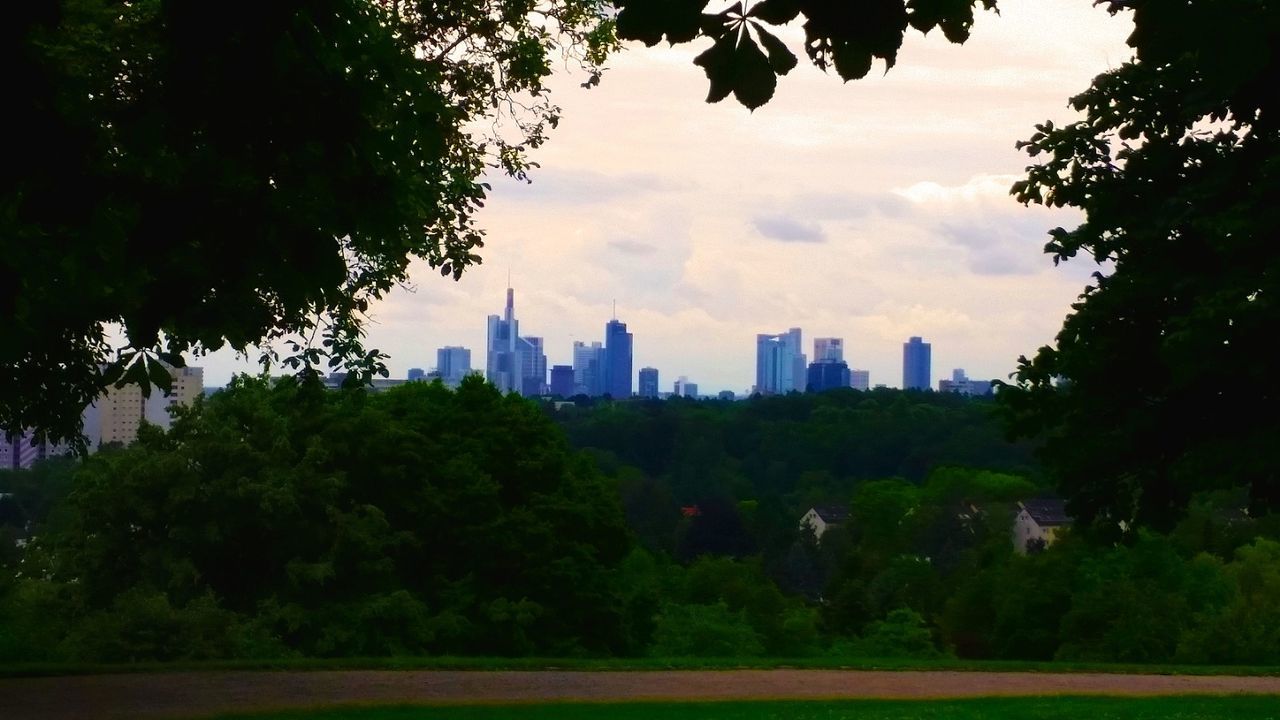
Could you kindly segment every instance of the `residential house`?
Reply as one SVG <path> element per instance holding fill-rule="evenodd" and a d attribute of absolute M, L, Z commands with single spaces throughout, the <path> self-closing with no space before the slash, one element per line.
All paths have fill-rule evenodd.
<path fill-rule="evenodd" d="M 849 511 L 847 507 L 836 505 L 822 505 L 812 507 L 802 517 L 800 521 L 800 528 L 802 532 L 806 526 L 812 528 L 815 538 L 820 540 L 823 534 L 831 528 L 841 526 L 849 520 Z"/>
<path fill-rule="evenodd" d="M 1015 517 L 1013 529 L 1013 542 L 1016 551 L 1024 554 L 1048 547 L 1053 543 L 1060 529 L 1069 525 L 1073 521 L 1066 513 L 1064 503 L 1061 499 L 1046 497 L 1026 500 L 1017 503 L 1018 511 Z"/>

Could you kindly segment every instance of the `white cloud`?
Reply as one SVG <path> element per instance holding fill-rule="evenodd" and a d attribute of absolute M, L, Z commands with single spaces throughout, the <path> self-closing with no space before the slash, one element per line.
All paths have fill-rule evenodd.
<path fill-rule="evenodd" d="M 493 195 L 479 217 L 488 234 L 483 263 L 455 283 L 415 265 L 416 293 L 396 292 L 375 309 L 368 342 L 391 353 L 392 373 L 433 365 L 437 346 L 461 344 L 473 348 L 473 363 L 483 364 L 485 316 L 500 311 L 510 270 L 523 333 L 545 336 L 551 364 L 568 362 L 572 339 L 600 339 L 616 298 L 619 316 L 635 334 L 636 364 L 659 367 L 664 385 L 685 374 L 707 391 L 748 388 L 754 377 L 754 333 L 801 326 L 806 337 L 844 336 L 853 365 L 872 370 L 872 383 L 900 384 L 901 343 L 912 334 L 932 341 L 935 377 L 964 366 L 972 376 L 1004 377 L 1018 357 L 1051 340 L 1091 268 L 1080 262 L 1056 269 L 1042 251 L 1047 229 L 1079 220 L 1069 213 L 1022 207 L 1007 192 L 1030 160 L 1013 146 L 1043 120 L 1070 121 L 1066 98 L 1086 88 L 1091 77 L 1129 57 L 1123 42 L 1132 24 L 1076 0 L 1011 0 L 1001 3 L 1001 16 L 981 12 L 968 44 L 954 47 L 938 34 L 909 36 L 893 71 L 846 84 L 804 63 L 781 82 L 774 100 L 752 114 L 729 101 L 707 105 L 705 76 L 690 61 L 700 48 L 630 49 L 613 59 L 600 87 L 585 92 L 569 77 L 552 94 L 565 116 L 547 145 L 536 152 L 532 186 L 495 179 Z M 236 364 L 221 355 L 206 362 L 211 382 L 221 382 Z M 824 242 L 765 242 L 758 235 L 771 233 Z"/>

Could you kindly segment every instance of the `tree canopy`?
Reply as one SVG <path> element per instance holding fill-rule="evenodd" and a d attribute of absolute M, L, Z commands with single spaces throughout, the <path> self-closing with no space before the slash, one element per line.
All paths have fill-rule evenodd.
<path fill-rule="evenodd" d="M 1102 75 L 1070 102 L 1085 118 L 1062 126 L 1046 122 L 1022 145 L 1035 162 L 1013 191 L 1021 202 L 1080 208 L 1087 218 L 1075 229 L 1054 228 L 1046 249 L 1058 263 L 1083 255 L 1105 266 L 1077 302 L 1053 345 L 1020 362 L 1015 385 L 1000 393 L 1016 432 L 1045 437 L 1044 457 L 1079 519 L 1112 536 L 1123 526 L 1172 527 L 1197 491 L 1247 486 L 1254 514 L 1280 509 L 1280 454 L 1274 442 L 1280 423 L 1268 409 L 1277 399 L 1270 369 L 1271 336 L 1280 325 L 1280 174 L 1280 131 L 1273 82 L 1280 73 L 1280 10 L 1259 0 L 1229 0 L 1225 2 L 1110 2 L 1111 7 L 1134 10 L 1136 59 Z"/>
<path fill-rule="evenodd" d="M 328 355 L 357 381 L 380 369 L 381 354 L 360 348 L 361 319 L 371 303 L 406 278 L 410 261 L 417 257 L 450 278 L 479 261 L 482 233 L 472 221 L 488 190 L 481 176 L 491 166 L 521 178 L 530 166 L 525 151 L 539 145 L 559 117 L 543 86 L 555 63 L 573 62 L 594 74 L 614 39 L 599 0 L 448 1 L 342 0 L 257 6 L 109 0 L 60 0 L 16 7 L 4 24 L 5 63 L 13 77 L 7 104 L 11 141 L 0 183 L 0 428 L 76 439 L 81 409 L 116 380 L 169 386 L 161 364 L 226 346 L 248 353 L 277 341 L 293 343 L 289 364 L 315 367 Z M 128 345 L 118 354 L 108 334 L 118 326 Z"/>

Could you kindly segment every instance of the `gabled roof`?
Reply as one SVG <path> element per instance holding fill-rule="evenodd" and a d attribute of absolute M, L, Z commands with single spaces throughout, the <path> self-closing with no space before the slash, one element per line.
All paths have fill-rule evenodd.
<path fill-rule="evenodd" d="M 1064 503 L 1060 498 L 1044 497 L 1025 500 L 1019 503 L 1020 507 L 1026 511 L 1036 523 L 1042 526 L 1060 526 L 1072 523 L 1072 518 L 1066 513 Z"/>
<path fill-rule="evenodd" d="M 816 505 L 812 509 L 826 524 L 837 524 L 842 523 L 848 520 L 850 514 L 847 507 L 840 505 Z"/>

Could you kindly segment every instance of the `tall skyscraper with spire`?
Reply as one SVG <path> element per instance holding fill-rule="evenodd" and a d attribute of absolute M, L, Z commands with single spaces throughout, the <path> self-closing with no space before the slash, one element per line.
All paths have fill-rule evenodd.
<path fill-rule="evenodd" d="M 518 320 L 514 317 L 514 291 L 509 285 L 506 292 L 506 304 L 503 316 L 492 315 L 488 317 L 486 379 L 504 393 L 522 390 L 521 376 L 523 365 L 519 350 Z"/>

